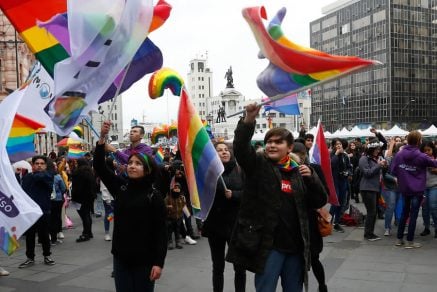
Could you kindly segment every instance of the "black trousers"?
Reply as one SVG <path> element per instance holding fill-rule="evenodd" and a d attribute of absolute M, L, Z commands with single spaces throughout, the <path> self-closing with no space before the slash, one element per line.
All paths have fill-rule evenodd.
<path fill-rule="evenodd" d="M 178 218 L 180 219 L 169 219 L 167 220 L 168 240 L 170 243 L 172 240 L 172 236 L 174 232 L 175 235 L 175 241 L 177 245 L 180 238 L 180 231 L 182 223 L 182 218 Z"/>
<path fill-rule="evenodd" d="M 43 214 L 34 225 L 33 225 L 25 232 L 26 238 L 26 254 L 27 258 L 34 259 L 35 257 L 35 234 L 38 233 L 38 238 L 42 245 L 43 251 L 43 256 L 50 256 L 51 254 L 50 248 L 49 231 L 49 226 L 50 214 Z"/>
<path fill-rule="evenodd" d="M 213 267 L 212 272 L 213 292 L 223 292 L 224 284 L 225 256 L 226 243 L 229 244 L 229 240 L 219 237 L 208 237 L 208 241 L 210 248 Z M 244 269 L 234 264 L 234 286 L 236 292 L 244 292 L 246 284 L 246 273 Z"/>
<path fill-rule="evenodd" d="M 82 235 L 89 237 L 92 237 L 92 227 L 91 210 L 92 204 L 81 204 L 81 208 L 78 211 L 78 213 L 82 221 L 83 226 L 83 230 Z"/>
<path fill-rule="evenodd" d="M 63 204 L 65 202 L 61 201 L 51 201 L 51 205 L 50 224 L 50 235 L 52 243 L 57 241 L 57 235 L 62 229 L 62 220 L 61 216 Z"/>

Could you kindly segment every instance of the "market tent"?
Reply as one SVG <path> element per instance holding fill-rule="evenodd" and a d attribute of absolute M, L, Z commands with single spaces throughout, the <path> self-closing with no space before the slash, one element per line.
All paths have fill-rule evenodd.
<path fill-rule="evenodd" d="M 432 124 L 429 128 L 423 131 L 422 130 L 422 135 L 427 136 L 437 136 L 437 127 L 433 125 Z"/>
<path fill-rule="evenodd" d="M 391 137 L 398 136 L 403 137 L 407 135 L 408 135 L 409 132 L 404 130 L 400 128 L 396 125 L 391 128 L 391 129 L 384 132 L 383 133 L 384 136 Z"/>

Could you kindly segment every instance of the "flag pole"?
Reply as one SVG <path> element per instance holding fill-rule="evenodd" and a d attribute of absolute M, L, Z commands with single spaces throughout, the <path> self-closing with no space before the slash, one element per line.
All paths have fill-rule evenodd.
<path fill-rule="evenodd" d="M 222 176 L 221 174 L 220 177 L 219 176 L 221 183 L 222 183 L 225 190 L 229 190 L 228 189 L 226 185 Z"/>

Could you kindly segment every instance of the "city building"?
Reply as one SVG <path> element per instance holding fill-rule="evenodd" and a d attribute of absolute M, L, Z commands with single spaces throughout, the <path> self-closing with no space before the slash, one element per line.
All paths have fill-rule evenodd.
<path fill-rule="evenodd" d="M 28 77 L 29 71 L 35 59 L 34 56 L 27 46 L 21 39 L 5 15 L 0 10 L 0 101 L 6 96 L 20 86 L 26 79 Z"/>
<path fill-rule="evenodd" d="M 324 16 L 310 23 L 310 42 L 311 47 L 331 54 L 357 56 L 364 58 L 378 60 L 383 64 L 320 86 L 312 87 L 312 106 L 311 125 L 315 125 L 320 117 L 327 128 L 332 131 L 344 127 L 350 128 L 354 125 L 370 125 L 383 128 L 389 128 L 396 124 L 409 129 L 424 128 L 437 121 L 437 0 L 340 0 L 326 6 L 322 10 Z"/>
<path fill-rule="evenodd" d="M 91 123 L 96 131 L 100 133 L 102 122 L 109 119 L 112 123 L 111 129 L 108 136 L 110 142 L 119 143 L 124 143 L 123 122 L 122 99 L 122 95 L 119 95 L 115 100 L 115 104 L 113 99 L 111 99 L 100 104 L 99 103 L 98 112 L 91 113 Z M 93 139 L 94 140 L 92 144 L 94 145 L 97 140 Z M 113 107 L 112 112 L 111 109 L 112 105 Z M 111 112 L 110 116 L 107 115 Z"/>

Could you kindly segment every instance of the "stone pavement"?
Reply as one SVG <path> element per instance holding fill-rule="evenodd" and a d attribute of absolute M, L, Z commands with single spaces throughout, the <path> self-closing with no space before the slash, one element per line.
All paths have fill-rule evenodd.
<path fill-rule="evenodd" d="M 336 233 L 325 239 L 325 245 L 321 258 L 325 268 L 329 291 L 348 292 L 371 292 L 375 291 L 394 292 L 437 292 L 437 240 L 433 240 L 433 234 L 424 238 L 419 236 L 416 240 L 424 245 L 421 249 L 408 250 L 394 246 L 394 235 L 373 243 L 363 240 L 363 229 L 345 226 L 346 232 L 342 234 Z M 41 247 L 36 248 L 36 265 L 25 269 L 17 269 L 18 265 L 25 260 L 25 242 L 20 240 L 21 248 L 10 257 L 0 254 L 0 265 L 12 273 L 6 277 L 0 277 L 0 292 L 18 291 L 71 292 L 90 292 L 115 291 L 113 280 L 110 276 L 112 269 L 112 257 L 110 253 L 110 242 L 103 241 L 103 225 L 102 218 L 93 218 L 93 229 L 94 237 L 91 241 L 80 243 L 75 242 L 81 231 L 80 220 L 74 210 L 68 210 L 77 228 L 65 231 L 64 243 L 52 248 L 53 258 L 57 264 L 53 266 L 43 265 Z M 208 244 L 206 239 L 201 239 L 196 246 L 184 245 L 184 249 L 168 251 L 163 277 L 157 282 L 155 292 L 196 292 L 211 291 L 211 264 Z M 233 291 L 233 273 L 231 264 L 227 264 L 225 274 L 225 291 Z M 247 291 L 254 291 L 253 274 L 248 272 Z M 310 291 L 317 291 L 317 283 L 310 271 Z M 378 220 L 376 230 L 377 235 L 383 235 L 383 220 Z M 420 218 L 416 234 L 420 233 L 423 227 Z M 358 204 L 359 209 L 364 209 L 363 204 Z M 131 240 L 135 240 L 134 233 Z M 280 287 L 276 291 L 283 291 Z"/>

